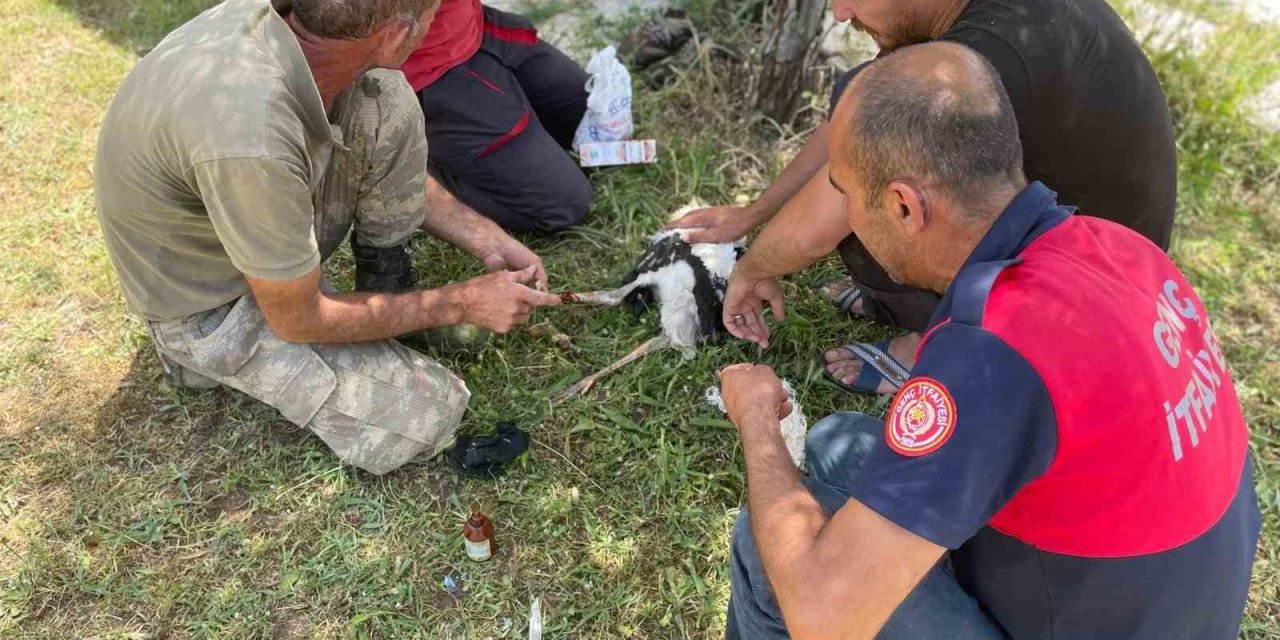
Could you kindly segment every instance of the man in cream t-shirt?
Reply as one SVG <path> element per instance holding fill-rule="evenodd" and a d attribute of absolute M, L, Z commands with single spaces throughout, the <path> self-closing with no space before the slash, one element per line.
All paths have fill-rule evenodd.
<path fill-rule="evenodd" d="M 525 321 L 534 307 L 558 301 L 532 286 L 546 283 L 540 259 L 491 222 L 471 212 L 426 177 L 427 152 L 420 106 L 398 68 L 429 28 L 439 0 L 374 0 L 358 3 L 324 0 L 228 0 L 175 30 L 140 62 L 125 80 L 105 118 L 99 143 L 94 182 L 103 232 L 129 308 L 146 319 L 170 381 L 181 386 L 236 388 L 278 409 L 284 417 L 317 433 L 343 460 L 376 474 L 389 472 L 421 453 L 435 454 L 450 445 L 470 395 L 464 383 L 439 364 L 391 339 L 409 332 L 466 322 L 504 332 Z M 406 242 L 421 228 L 477 256 L 492 274 L 434 290 L 415 290 Z M 350 234 L 357 264 L 355 293 L 335 293 L 322 279 L 321 264 Z"/>

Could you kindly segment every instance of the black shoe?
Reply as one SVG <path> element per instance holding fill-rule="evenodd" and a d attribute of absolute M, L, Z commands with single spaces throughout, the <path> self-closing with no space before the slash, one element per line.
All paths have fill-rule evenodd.
<path fill-rule="evenodd" d="M 497 433 L 490 436 L 458 436 L 455 447 L 448 454 L 451 466 L 460 474 L 478 477 L 496 478 L 502 474 L 507 464 L 525 452 L 530 446 L 530 437 L 515 425 L 507 422 L 502 422 L 497 424 Z"/>
<path fill-rule="evenodd" d="M 417 279 L 411 264 L 411 256 L 407 244 L 388 248 L 371 247 L 360 244 L 353 233 L 351 240 L 351 244 L 356 264 L 355 291 L 362 292 L 396 293 L 408 291 L 415 287 Z"/>

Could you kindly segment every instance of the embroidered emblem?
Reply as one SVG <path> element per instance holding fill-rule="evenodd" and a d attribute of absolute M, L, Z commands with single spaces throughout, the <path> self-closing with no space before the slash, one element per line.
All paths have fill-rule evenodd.
<path fill-rule="evenodd" d="M 892 450 L 907 457 L 920 457 L 938 450 L 953 434 L 956 418 L 955 402 L 943 385 L 935 380 L 925 377 L 918 377 L 911 380 L 899 391 L 892 404 L 886 420 L 886 442 Z"/>

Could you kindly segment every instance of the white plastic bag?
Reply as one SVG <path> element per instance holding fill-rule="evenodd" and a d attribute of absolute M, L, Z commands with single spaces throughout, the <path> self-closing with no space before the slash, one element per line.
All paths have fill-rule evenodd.
<path fill-rule="evenodd" d="M 631 138 L 634 128 L 632 113 L 632 86 L 629 71 L 617 58 L 615 47 L 610 46 L 596 52 L 585 69 L 591 76 L 586 86 L 589 93 L 586 112 L 574 136 L 574 148 L 578 149 L 585 143 L 624 141 Z"/>

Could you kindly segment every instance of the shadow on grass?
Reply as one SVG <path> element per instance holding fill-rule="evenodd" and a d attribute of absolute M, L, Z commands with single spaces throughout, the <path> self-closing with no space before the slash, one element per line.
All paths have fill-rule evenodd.
<path fill-rule="evenodd" d="M 249 536 L 279 537 L 286 528 L 284 515 L 259 504 L 276 478 L 294 470 L 273 465 L 299 459 L 329 462 L 322 444 L 305 430 L 292 426 L 244 395 L 228 390 L 172 391 L 162 383 L 158 363 L 148 344 L 142 345 L 113 391 L 80 420 L 81 408 L 67 405 L 65 414 L 49 416 L 18 462 L 32 469 L 23 490 L 39 498 L 24 518 L 31 528 L 12 579 L 0 582 L 0 592 L 8 591 L 12 614 L 38 637 L 83 637 L 64 630 L 147 630 L 160 638 L 178 631 L 208 603 L 181 588 L 195 576 L 205 581 L 233 572 L 213 561 L 211 575 L 194 559 L 208 553 L 215 557 L 238 558 Z M 258 577 L 266 571 L 241 559 L 238 576 Z M 266 457 L 267 477 L 253 476 L 245 467 Z M 193 554 L 190 548 L 214 540 L 206 550 Z M 269 617 L 256 623 L 269 628 L 274 621 Z M 58 635 L 40 636 L 41 629 Z M 262 580 L 275 585 L 274 576 Z"/>
<path fill-rule="evenodd" d="M 148 52 L 168 33 L 206 9 L 218 4 L 218 0 L 53 0 L 54 4 L 74 14 L 89 26 L 99 31 L 112 42 L 141 56 Z"/>

